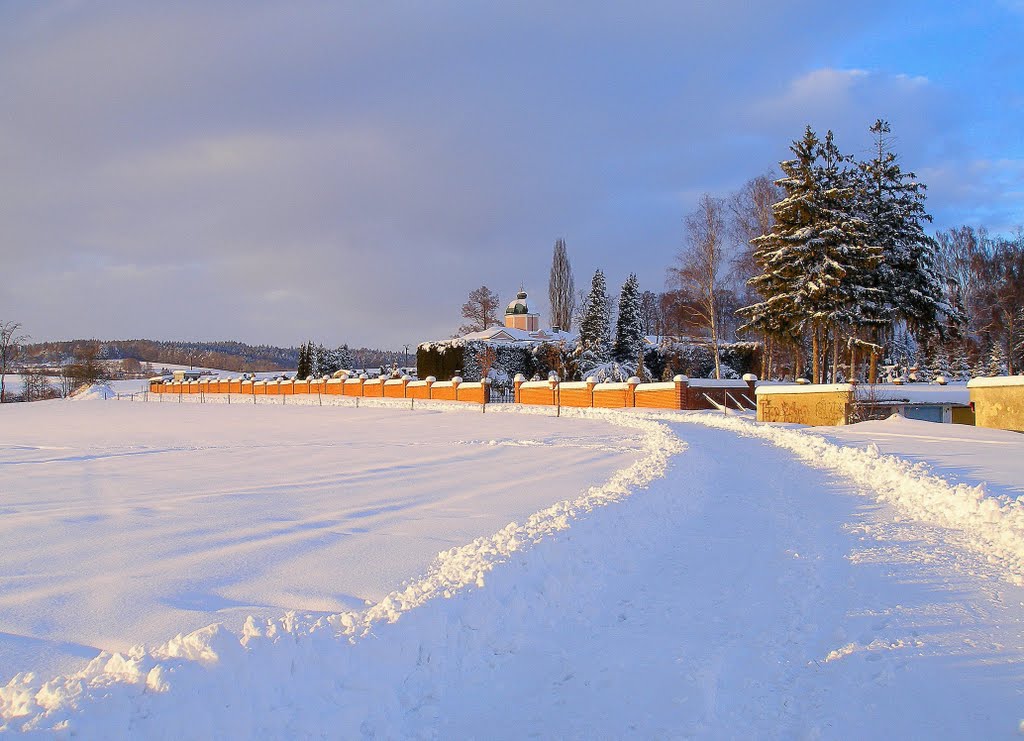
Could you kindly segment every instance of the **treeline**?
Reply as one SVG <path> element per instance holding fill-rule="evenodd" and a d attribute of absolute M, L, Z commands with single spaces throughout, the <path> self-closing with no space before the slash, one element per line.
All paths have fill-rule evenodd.
<path fill-rule="evenodd" d="M 867 159 L 858 160 L 841 152 L 830 131 L 821 139 L 810 127 L 791 146 L 793 158 L 780 163 L 782 177 L 759 176 L 734 193 L 720 198 L 705 194 L 684 221 L 684 245 L 667 273 L 667 291 L 640 293 L 640 316 L 643 333 L 670 337 L 703 336 L 710 347 L 736 339 L 758 340 L 763 347 L 761 371 L 765 378 L 790 378 L 806 375 L 817 381 L 908 379 L 926 381 L 940 375 L 957 380 L 1019 372 L 1024 368 L 1024 228 L 1018 227 L 1011 236 L 991 236 L 985 229 L 961 226 L 931 235 L 925 231 L 932 218 L 925 208 L 926 189 L 913 172 L 902 171 L 886 121 L 878 120 L 870 127 L 874 145 Z"/>
<path fill-rule="evenodd" d="M 582 366 L 578 342 L 541 342 L 531 345 L 516 343 L 489 343 L 478 340 L 451 339 L 446 341 L 423 343 L 418 347 L 417 368 L 420 378 L 431 376 L 445 381 L 458 374 L 468 380 L 489 377 L 498 389 L 511 389 L 514 376 L 520 373 L 529 379 L 537 380 L 546 379 L 553 373 L 560 379 L 571 381 L 592 377 L 596 380 L 624 380 L 636 374 L 642 381 L 671 380 L 677 373 L 697 378 L 714 376 L 716 366 L 715 355 L 706 343 L 665 340 L 656 345 L 649 345 L 637 353 L 643 358 L 639 373 L 635 361 L 609 361 L 604 375 Z M 737 378 L 746 373 L 758 373 L 760 366 L 761 345 L 753 342 L 722 343 L 718 350 L 718 364 L 724 377 Z"/>
<path fill-rule="evenodd" d="M 923 373 L 938 373 L 963 378 L 969 376 L 990 376 L 1019 373 L 1024 369 L 1024 228 L 1018 226 L 1011 236 L 991 236 L 986 229 L 961 226 L 937 233 L 937 268 L 945 278 L 948 300 L 952 310 L 938 333 L 923 344 L 905 343 L 896 347 L 896 353 L 904 364 L 915 363 Z"/>
<path fill-rule="evenodd" d="M 99 360 L 113 360 L 134 359 L 143 363 L 180 365 L 213 368 L 236 372 L 277 370 L 295 367 L 297 360 L 298 348 L 283 348 L 266 345 L 254 346 L 238 342 L 180 342 L 135 339 L 131 340 L 77 340 L 26 344 L 22 351 L 23 362 L 59 366 L 87 354 L 94 354 Z"/>
<path fill-rule="evenodd" d="M 256 372 L 294 369 L 298 364 L 300 347 L 284 348 L 267 345 L 251 345 L 231 341 L 209 342 L 178 342 L 138 339 L 134 340 L 78 340 L 24 344 L 20 346 L 19 361 L 22 365 L 41 365 L 59 368 L 88 355 L 101 360 L 119 360 L 132 359 L 151 364 L 158 371 L 161 364 L 203 367 L 234 372 Z M 366 348 L 348 350 L 360 367 L 373 368 L 402 362 L 404 356 L 401 352 Z"/>

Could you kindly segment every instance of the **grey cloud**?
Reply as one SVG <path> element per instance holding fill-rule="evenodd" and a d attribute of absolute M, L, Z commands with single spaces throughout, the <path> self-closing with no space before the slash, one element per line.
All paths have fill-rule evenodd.
<path fill-rule="evenodd" d="M 775 164 L 807 121 L 833 129 L 855 149 L 876 114 L 889 118 L 906 145 L 906 158 L 920 170 L 936 152 L 956 152 L 966 111 L 951 112 L 942 82 L 914 80 L 923 70 L 882 71 L 833 61 L 835 38 L 819 29 L 840 26 L 850 38 L 870 32 L 882 3 L 838 8 L 819 3 L 709 4 L 526 3 L 497 8 L 461 3 L 320 3 L 252 4 L 211 2 L 191 4 L 81 3 L 0 10 L 0 94 L 11 103 L 0 118 L 0 249 L 5 271 L 18 277 L 0 286 L 0 316 L 16 316 L 38 337 L 83 335 L 224 338 L 292 344 L 312 335 L 327 341 L 393 345 L 446 335 L 459 324 L 458 309 L 470 289 L 484 283 L 508 297 L 522 280 L 542 306 L 552 242 L 564 235 L 581 285 L 601 266 L 615 285 L 635 269 L 644 286 L 657 289 L 680 241 L 682 217 L 702 191 L 725 192 Z M 960 196 L 940 197 L 935 198 L 955 211 Z"/>

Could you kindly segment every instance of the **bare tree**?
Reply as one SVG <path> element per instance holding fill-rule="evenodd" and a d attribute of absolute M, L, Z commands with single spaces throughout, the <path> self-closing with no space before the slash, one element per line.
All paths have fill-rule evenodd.
<path fill-rule="evenodd" d="M 719 355 L 719 334 L 727 259 L 726 236 L 723 201 L 704 193 L 699 202 L 697 209 L 685 218 L 685 246 L 677 256 L 677 266 L 670 268 L 670 275 L 680 289 L 690 294 L 693 298 L 691 309 L 697 322 L 708 332 L 711 349 L 715 362 L 715 378 L 721 378 L 721 367 Z"/>
<path fill-rule="evenodd" d="M 494 347 L 489 344 L 486 344 L 476 353 L 475 358 L 480 368 L 481 380 L 489 378 L 490 372 L 496 361 L 496 351 Z"/>
<path fill-rule="evenodd" d="M 30 337 L 21 333 L 21 323 L 11 321 L 0 321 L 0 403 L 6 402 L 6 394 L 5 377 L 10 371 L 14 361 L 19 354 L 21 345 Z"/>
<path fill-rule="evenodd" d="M 640 311 L 642 328 L 645 335 L 660 335 L 665 333 L 662 330 L 662 323 L 661 309 L 658 295 L 654 291 L 646 290 L 641 293 L 640 300 Z"/>
<path fill-rule="evenodd" d="M 587 301 L 588 291 L 583 289 L 578 289 L 574 294 L 572 317 L 572 324 L 579 326 L 585 312 Z"/>
<path fill-rule="evenodd" d="M 760 270 L 754 258 L 754 250 L 751 241 L 770 232 L 774 222 L 773 205 L 783 198 L 782 190 L 776 185 L 772 176 L 768 174 L 763 174 L 750 180 L 738 191 L 732 194 L 728 200 L 729 226 L 731 234 L 738 247 L 732 261 L 732 269 L 738 282 L 744 286 L 750 277 L 759 274 Z"/>
<path fill-rule="evenodd" d="M 760 302 L 764 298 L 748 286 L 748 280 L 762 272 L 754 257 L 755 251 L 751 241 L 770 233 L 775 221 L 773 209 L 774 204 L 782 200 L 784 196 L 782 189 L 775 184 L 773 174 L 767 173 L 749 180 L 741 189 L 730 196 L 728 203 L 730 231 L 737 248 L 731 267 L 731 275 L 735 284 L 737 297 L 742 306 Z M 777 339 L 766 333 L 762 333 L 763 348 L 762 363 L 762 374 L 770 374 Z"/>
<path fill-rule="evenodd" d="M 57 390 L 61 398 L 67 398 L 77 387 L 78 382 L 74 375 L 74 367 L 69 364 L 61 367 L 58 377 L 58 383 Z"/>
<path fill-rule="evenodd" d="M 52 398 L 58 394 L 52 385 L 49 377 L 45 369 L 40 367 L 32 367 L 30 368 L 25 368 L 21 371 L 23 382 L 23 397 L 26 402 L 35 401 Z"/>
<path fill-rule="evenodd" d="M 109 379 L 109 373 L 102 363 L 98 360 L 100 348 L 98 343 L 88 343 L 76 350 L 74 363 L 66 365 L 61 374 L 69 379 L 71 391 Z M 64 381 L 62 377 L 62 394 L 64 390 Z"/>
<path fill-rule="evenodd" d="M 568 257 L 564 240 L 559 238 L 554 245 L 549 282 L 550 321 L 552 327 L 558 327 L 565 331 L 569 331 L 572 325 L 576 299 L 573 272 Z"/>
<path fill-rule="evenodd" d="M 470 292 L 468 299 L 462 306 L 462 316 L 467 322 L 459 328 L 460 333 L 465 334 L 481 331 L 499 323 L 498 319 L 499 299 L 498 294 L 492 291 L 487 286 L 482 286 Z"/>

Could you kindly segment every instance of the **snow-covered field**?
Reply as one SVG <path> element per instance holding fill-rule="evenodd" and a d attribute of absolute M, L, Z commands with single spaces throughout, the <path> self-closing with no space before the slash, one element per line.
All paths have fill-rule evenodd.
<path fill-rule="evenodd" d="M 898 420 L 816 431 L 757 425 L 733 415 L 564 410 L 560 420 L 544 408 L 475 410 L 442 405 L 414 412 L 381 402 L 371 408 L 96 401 L 11 405 L 0 429 L 4 555 L 0 558 L 0 662 L 5 674 L 36 669 L 0 688 L 0 715 L 8 729 L 49 729 L 91 737 L 659 737 L 990 738 L 1017 735 L 1024 713 L 1024 527 L 1017 495 L 1024 476 L 1024 436 Z M 99 648 L 124 651 L 82 665 Z M 46 682 L 58 666 L 68 676 Z"/>
<path fill-rule="evenodd" d="M 124 651 L 138 643 L 153 644 L 220 620 L 237 631 L 247 616 L 278 617 L 289 609 L 319 615 L 363 608 L 425 571 L 438 551 L 470 542 L 609 477 L 636 457 L 636 435 L 612 434 L 607 425 L 591 422 L 568 425 L 540 416 L 458 415 L 426 410 L 401 413 L 384 409 L 96 402 L 58 402 L 5 406 L 0 458 L 4 472 L 0 532 L 5 551 L 0 564 L 0 681 L 29 668 L 46 675 L 70 669 L 104 650 Z"/>

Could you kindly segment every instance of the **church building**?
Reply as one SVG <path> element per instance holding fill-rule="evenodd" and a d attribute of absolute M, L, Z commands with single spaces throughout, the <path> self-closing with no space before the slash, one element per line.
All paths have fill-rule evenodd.
<path fill-rule="evenodd" d="M 575 338 L 575 334 L 563 331 L 559 328 L 544 329 L 540 327 L 540 315 L 530 311 L 527 301 L 527 292 L 521 289 L 514 300 L 507 305 L 504 317 L 504 326 L 494 326 L 481 331 L 464 335 L 462 339 L 492 342 L 532 343 L 546 341 L 570 340 Z"/>

